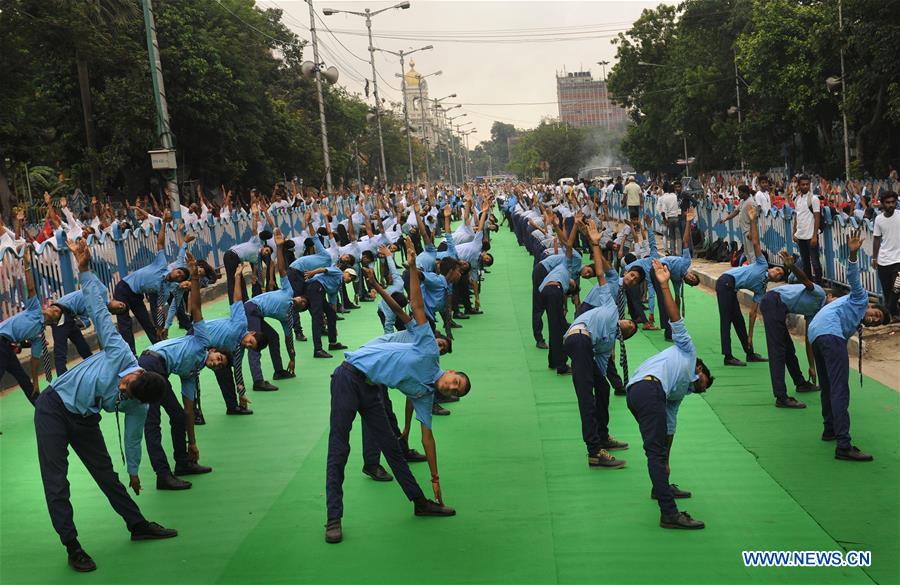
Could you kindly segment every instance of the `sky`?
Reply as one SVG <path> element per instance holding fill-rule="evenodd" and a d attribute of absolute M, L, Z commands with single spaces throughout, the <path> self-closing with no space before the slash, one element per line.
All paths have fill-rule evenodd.
<path fill-rule="evenodd" d="M 430 98 L 439 98 L 455 93 L 459 97 L 442 102 L 447 105 L 462 104 L 455 112 L 467 114 L 454 122 L 459 125 L 471 121 L 477 132 L 468 137 L 470 147 L 490 137 L 490 127 L 495 119 L 524 129 L 536 126 L 543 117 L 558 115 L 555 74 L 589 69 L 597 79 L 604 75 L 598 61 L 615 62 L 616 46 L 609 42 L 619 33 L 627 30 L 643 9 L 657 6 L 660 2 L 630 1 L 528 1 L 410 0 L 411 8 L 388 10 L 371 19 L 375 47 L 392 51 L 408 51 L 431 44 L 434 48 L 409 56 L 422 76 L 441 70 L 443 74 L 427 78 Z M 327 66 L 334 65 L 340 71 L 339 84 L 353 93 L 362 93 L 366 78 L 372 78 L 364 18 L 346 14 L 322 15 L 323 8 L 361 12 L 368 6 L 372 11 L 394 5 L 389 1 L 312 0 L 315 9 L 331 33 L 317 20 L 320 58 Z M 375 61 L 381 98 L 401 102 L 400 60 L 395 56 L 376 51 Z M 259 6 L 283 9 L 283 22 L 301 38 L 310 40 L 308 4 L 303 0 L 258 0 Z M 305 57 L 312 59 L 311 48 Z"/>

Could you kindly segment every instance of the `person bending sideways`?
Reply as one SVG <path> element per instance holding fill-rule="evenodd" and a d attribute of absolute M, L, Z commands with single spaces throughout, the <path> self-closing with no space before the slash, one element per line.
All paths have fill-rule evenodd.
<path fill-rule="evenodd" d="M 805 273 L 795 264 L 793 255 L 783 250 L 781 255 L 785 269 L 794 273 L 801 284 L 787 284 L 777 287 L 766 293 L 759 305 L 765 327 L 770 374 L 776 408 L 805 409 L 807 405 L 788 395 L 785 380 L 785 368 L 790 374 L 797 392 L 809 392 L 818 390 L 813 383 L 805 379 L 799 364 L 787 322 L 788 314 L 802 315 L 808 323 L 827 302 L 827 295 L 822 287 L 813 283 Z M 807 338 L 806 344 L 811 379 L 815 379 L 816 372 L 811 347 Z"/>
<path fill-rule="evenodd" d="M 626 462 L 615 458 L 607 451 L 628 449 L 628 444 L 618 441 L 609 434 L 609 384 L 606 377 L 606 369 L 616 340 L 630 338 L 636 331 L 636 324 L 630 320 L 620 320 L 617 306 L 614 300 L 606 294 L 601 305 L 587 311 L 576 318 L 564 336 L 564 348 L 571 361 L 573 385 L 576 393 L 581 421 L 583 439 L 587 448 L 589 468 L 622 468 Z M 604 267 L 604 260 L 599 246 L 600 234 L 592 221 L 587 229 L 595 267 Z M 603 269 L 596 269 L 599 287 L 607 286 Z"/>
<path fill-rule="evenodd" d="M 768 263 L 761 250 L 756 219 L 757 210 L 754 205 L 747 209 L 751 217 L 750 230 L 750 240 L 755 250 L 755 259 L 752 264 L 730 269 L 718 278 L 715 285 L 720 321 L 720 337 L 721 349 L 725 366 L 746 366 L 746 363 L 733 356 L 731 341 L 731 329 L 733 326 L 749 362 L 766 362 L 766 358 L 755 352 L 753 346 L 753 331 L 758 312 L 759 302 L 763 299 L 769 281 L 775 282 L 784 281 L 785 271 L 780 267 L 769 268 Z M 753 293 L 753 302 L 750 312 L 750 326 L 748 335 L 737 294 L 740 289 L 747 289 Z"/>
<path fill-rule="evenodd" d="M 150 346 L 138 359 L 138 365 L 146 371 L 158 373 L 168 382 L 162 400 L 149 406 L 144 432 L 148 452 L 153 469 L 157 476 L 157 490 L 179 490 L 188 489 L 193 485 L 177 476 L 196 475 L 211 472 L 213 468 L 199 464 L 199 452 L 195 431 L 195 419 L 196 381 L 200 370 L 206 366 L 215 371 L 224 369 L 228 364 L 228 357 L 223 353 L 211 348 L 208 332 L 208 325 L 203 319 L 200 297 L 200 280 L 201 270 L 193 256 L 189 252 L 186 258 L 191 275 L 189 304 L 193 325 L 192 334 L 173 339 L 165 340 Z M 163 449 L 161 431 L 161 409 L 164 409 L 169 419 L 175 468 L 174 475 Z M 179 403 L 168 380 L 172 373 L 180 377 L 183 407 Z"/>
<path fill-rule="evenodd" d="M 814 358 L 820 378 L 821 400 L 824 428 L 822 441 L 836 440 L 835 459 L 863 462 L 873 460 L 873 456 L 860 450 L 851 444 L 849 406 L 850 395 L 849 378 L 849 360 L 847 341 L 857 331 L 861 334 L 861 326 L 872 327 L 890 323 L 890 315 L 883 306 L 870 306 L 867 293 L 861 283 L 859 275 L 858 254 L 862 242 L 857 231 L 852 234 L 848 241 L 849 256 L 847 270 L 847 277 L 851 287 L 850 293 L 826 305 L 815 316 L 809 326 L 808 337 L 812 345 Z"/>
<path fill-rule="evenodd" d="M 35 426 L 38 456 L 45 496 L 51 521 L 68 553 L 68 564 L 78 572 L 94 571 L 97 566 L 78 541 L 70 498 L 68 475 L 68 450 L 71 445 L 114 509 L 124 520 L 134 541 L 175 537 L 178 532 L 147 521 L 116 475 L 100 427 L 100 411 L 124 413 L 125 443 L 130 486 L 137 495 L 141 490 L 138 470 L 141 457 L 141 438 L 149 404 L 161 401 L 167 382 L 158 374 L 142 370 L 127 343 L 117 331 L 105 302 L 105 287 L 90 270 L 90 253 L 84 241 L 78 240 L 69 244 L 77 263 L 81 287 L 85 292 L 88 314 L 96 329 L 99 341 L 104 350 L 96 353 L 61 376 L 39 396 L 35 404 Z"/>
<path fill-rule="evenodd" d="M 657 500 L 661 513 L 660 526 L 664 528 L 685 529 L 702 529 L 706 524 L 693 518 L 685 511 L 678 511 L 674 498 L 690 498 L 692 493 L 678 489 L 677 485 L 669 483 L 669 457 L 675 433 L 677 413 L 682 400 L 687 394 L 704 392 L 715 382 L 709 370 L 696 353 L 696 349 L 680 315 L 669 286 L 669 270 L 657 260 L 653 260 L 654 277 L 659 282 L 665 308 L 668 312 L 673 333 L 674 346 L 666 349 L 642 363 L 629 381 L 627 389 L 627 405 L 639 426 L 648 463 L 648 470 L 652 485 L 651 497 Z"/>
<path fill-rule="evenodd" d="M 358 413 L 383 454 L 408 499 L 414 503 L 414 513 L 418 516 L 453 516 L 456 510 L 443 504 L 437 465 L 435 441 L 431 429 L 431 416 L 435 390 L 458 396 L 466 396 L 471 386 L 468 376 L 461 372 L 440 370 L 439 361 L 439 348 L 426 316 L 418 275 L 415 250 L 411 242 L 407 240 L 407 259 L 410 271 L 410 305 L 414 314 L 405 332 L 383 336 L 364 345 L 356 351 L 345 353 L 346 360 L 334 370 L 331 380 L 332 400 L 326 478 L 327 521 L 325 533 L 326 542 L 338 544 L 342 539 L 343 495 L 344 471 L 349 453 L 349 435 L 352 424 Z M 432 476 L 432 485 L 436 501 L 427 499 L 410 471 L 397 439 L 389 424 L 379 386 L 397 389 L 411 399 L 416 415 L 422 426 L 422 439 Z"/>

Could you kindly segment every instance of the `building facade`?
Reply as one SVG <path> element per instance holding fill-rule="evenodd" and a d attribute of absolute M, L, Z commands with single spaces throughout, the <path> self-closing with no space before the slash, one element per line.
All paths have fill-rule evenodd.
<path fill-rule="evenodd" d="M 626 110 L 610 101 L 606 80 L 594 79 L 589 71 L 556 73 L 559 115 L 560 121 L 574 127 L 581 127 L 588 128 L 597 127 L 611 129 L 620 128 L 628 121 Z"/>
<path fill-rule="evenodd" d="M 427 80 L 423 79 L 420 73 L 415 70 L 415 60 L 410 60 L 409 67 L 403 78 L 403 94 L 405 105 L 408 111 L 411 135 L 427 145 L 433 151 L 438 145 L 440 140 L 446 141 L 446 137 L 440 135 L 440 129 L 445 126 L 444 112 L 439 106 L 435 108 L 434 102 L 429 99 Z"/>

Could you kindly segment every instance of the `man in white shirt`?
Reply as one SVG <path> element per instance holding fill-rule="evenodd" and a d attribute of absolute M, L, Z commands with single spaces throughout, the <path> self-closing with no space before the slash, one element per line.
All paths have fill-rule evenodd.
<path fill-rule="evenodd" d="M 881 196 L 881 206 L 883 213 L 874 219 L 873 266 L 877 271 L 884 299 L 884 304 L 891 313 L 892 320 L 900 319 L 900 309 L 898 309 L 898 296 L 894 289 L 896 280 L 900 271 L 900 216 L 895 212 L 898 196 L 896 192 L 890 191 Z"/>
<path fill-rule="evenodd" d="M 757 178 L 757 191 L 755 195 L 755 202 L 760 212 L 760 217 L 766 214 L 771 208 L 771 199 L 769 193 L 769 181 L 767 176 L 762 175 Z"/>
<path fill-rule="evenodd" d="M 668 246 L 671 254 L 675 255 L 680 254 L 680 250 L 676 250 L 680 242 L 679 229 L 679 223 L 680 209 L 677 195 L 670 184 L 667 181 L 663 186 L 664 193 L 659 199 L 657 203 L 657 210 L 662 216 L 665 222 L 667 229 Z"/>
<path fill-rule="evenodd" d="M 821 216 L 821 207 L 819 199 L 810 192 L 810 178 L 806 175 L 800 175 L 797 179 L 797 193 L 793 196 L 795 217 L 793 225 L 793 239 L 797 244 L 800 252 L 802 269 L 805 274 L 809 275 L 814 283 L 820 283 L 822 275 L 822 270 L 819 258 L 818 238 Z"/>
<path fill-rule="evenodd" d="M 629 210 L 629 216 L 631 219 L 635 219 L 639 217 L 641 207 L 642 193 L 640 186 L 635 181 L 634 177 L 628 177 L 624 188 L 625 200 Z"/>

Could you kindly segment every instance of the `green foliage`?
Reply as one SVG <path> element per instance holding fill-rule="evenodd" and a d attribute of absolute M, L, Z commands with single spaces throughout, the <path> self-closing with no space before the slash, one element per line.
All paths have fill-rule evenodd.
<path fill-rule="evenodd" d="M 838 25 L 837 3 L 830 0 L 688 0 L 677 6 L 664 5 L 645 11 L 629 31 L 618 36 L 618 62 L 609 77 L 610 91 L 628 109 L 634 123 L 625 137 L 623 149 L 635 167 L 665 169 L 683 154 L 682 140 L 675 132 L 682 129 L 687 136 L 689 155 L 696 157 L 699 169 L 738 168 L 742 159 L 756 169 L 785 163 L 786 158 L 792 166 L 806 165 L 834 175 L 843 173 L 843 161 L 840 98 L 826 92 L 825 78 L 840 75 L 840 46 L 844 44 L 850 138 L 859 169 L 884 176 L 889 162 L 896 166 L 900 140 L 900 75 L 897 68 L 900 21 L 896 8 L 878 0 L 843 0 L 844 33 L 842 38 Z M 741 124 L 728 110 L 736 105 L 735 62 L 741 77 Z"/>

